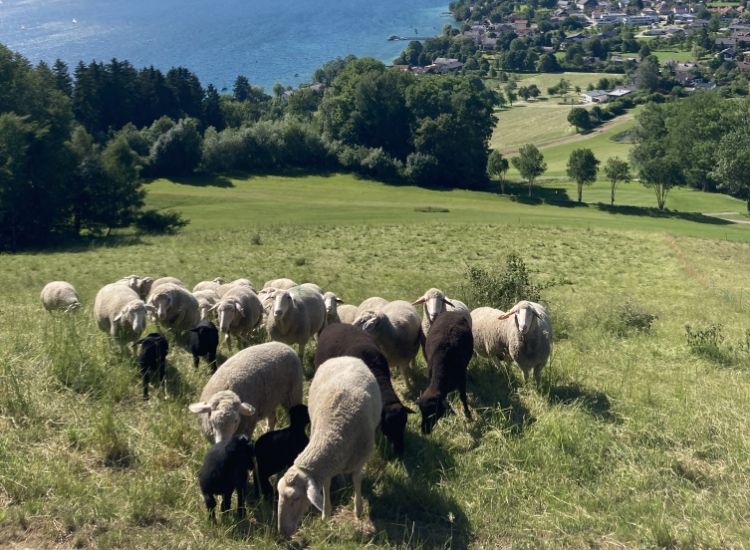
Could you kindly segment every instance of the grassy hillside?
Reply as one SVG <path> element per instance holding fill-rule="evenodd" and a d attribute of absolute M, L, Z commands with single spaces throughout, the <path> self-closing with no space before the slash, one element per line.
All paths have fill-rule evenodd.
<path fill-rule="evenodd" d="M 327 524 L 310 512 L 295 542 L 310 548 L 401 547 L 447 548 L 630 547 L 741 547 L 750 537 L 745 515 L 750 464 L 750 350 L 747 339 L 747 266 L 750 261 L 750 228 L 712 223 L 689 212 L 743 210 L 742 202 L 687 191 L 669 197 L 684 204 L 685 212 L 662 218 L 636 207 L 614 215 L 592 206 L 577 208 L 520 202 L 491 194 L 392 187 L 337 176 L 270 177 L 182 183 L 159 181 L 149 185 L 149 205 L 179 208 L 192 222 L 181 235 L 117 240 L 109 246 L 3 256 L 0 277 L 0 497 L 0 546 L 130 548 L 274 547 L 277 543 L 269 506 L 252 505 L 248 522 L 208 524 L 195 479 L 206 445 L 188 408 L 207 378 L 204 368 L 194 371 L 188 354 L 176 348 L 170 353 L 168 398 L 158 392 L 144 404 L 133 368 L 115 355 L 90 318 L 90 307 L 98 287 L 128 273 L 177 276 L 191 285 L 204 278 L 246 276 L 257 283 L 280 275 L 319 283 L 355 303 L 370 295 L 413 300 L 432 285 L 464 298 L 467 265 L 500 270 L 511 250 L 521 254 L 554 319 L 555 349 L 541 388 L 524 387 L 517 369 L 476 361 L 470 366 L 469 399 L 477 418 L 469 423 L 461 413 L 441 420 L 431 437 L 420 436 L 418 416 L 410 419 L 404 461 L 394 460 L 382 443 L 367 466 L 364 487 L 367 515 L 361 522 L 353 519 L 349 480 L 334 490 L 335 518 Z M 76 318 L 49 316 L 40 309 L 37 292 L 52 279 L 66 279 L 77 285 L 86 308 Z M 410 405 L 417 396 L 395 378 L 397 389 Z M 651 193 L 632 185 L 633 205 Z M 427 206 L 449 208 L 447 214 L 416 211 Z M 656 317 L 650 331 L 636 331 L 652 315 Z M 420 359 L 420 389 L 424 387 L 424 366 Z M 696 336 L 687 341 L 686 323 Z"/>

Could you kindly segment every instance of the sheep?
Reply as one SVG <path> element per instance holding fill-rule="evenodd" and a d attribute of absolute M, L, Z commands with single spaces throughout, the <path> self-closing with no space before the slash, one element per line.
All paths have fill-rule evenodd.
<path fill-rule="evenodd" d="M 551 322 L 546 310 L 541 304 L 524 300 L 517 303 L 507 313 L 497 310 L 478 312 L 476 318 L 481 321 L 475 332 L 475 338 L 481 338 L 480 354 L 491 357 L 495 356 L 513 361 L 522 370 L 525 382 L 528 382 L 529 371 L 532 371 L 537 387 L 541 382 L 541 372 L 549 357 L 552 349 L 552 329 Z"/>
<path fill-rule="evenodd" d="M 263 285 L 263 289 L 270 288 L 280 290 L 286 290 L 298 285 L 292 279 L 285 278 L 281 278 L 279 279 L 269 280 Z"/>
<path fill-rule="evenodd" d="M 348 304 L 343 304 L 336 307 L 337 316 L 340 323 L 353 324 L 358 314 L 358 307 Z"/>
<path fill-rule="evenodd" d="M 142 301 L 136 292 L 126 285 L 121 283 L 111 283 L 101 288 L 95 298 L 93 314 L 99 329 L 108 333 L 119 344 L 123 353 L 127 343 L 133 343 L 138 340 L 145 327 L 146 321 L 146 311 L 154 309 Z"/>
<path fill-rule="evenodd" d="M 162 277 L 153 281 L 151 285 L 150 290 L 148 294 L 149 298 L 156 292 L 158 288 L 164 285 L 175 285 L 179 287 L 186 288 L 186 285 L 180 280 L 174 277 Z"/>
<path fill-rule="evenodd" d="M 471 414 L 468 406 L 466 392 L 466 370 L 473 354 L 473 339 L 471 326 L 462 311 L 444 312 L 436 318 L 426 339 L 425 348 L 428 365 L 429 385 L 416 401 L 422 414 L 421 430 L 423 434 L 429 434 L 437 422 L 446 412 L 445 400 L 448 393 L 458 389 L 466 417 L 471 420 Z"/>
<path fill-rule="evenodd" d="M 299 359 L 290 346 L 277 342 L 270 342 L 243 349 L 224 362 L 211 377 L 203 388 L 199 402 L 190 405 L 188 410 L 199 415 L 199 425 L 205 436 L 211 441 L 218 442 L 238 433 L 251 436 L 258 421 L 262 418 L 268 418 L 269 429 L 274 429 L 277 405 L 281 405 L 288 409 L 302 402 L 302 386 L 303 374 Z"/>
<path fill-rule="evenodd" d="M 331 292 L 326 292 L 323 296 L 326 312 L 326 325 L 328 325 L 341 322 L 337 310 L 338 304 L 343 304 L 343 301 L 337 297 L 335 293 Z"/>
<path fill-rule="evenodd" d="M 471 323 L 471 318 L 470 311 L 464 303 L 458 300 L 447 298 L 443 292 L 436 288 L 431 288 L 425 292 L 423 296 L 413 302 L 413 305 L 423 304 L 424 312 L 422 323 L 422 330 L 426 338 L 429 333 L 431 325 L 439 314 L 445 311 L 462 311 L 467 318 Z"/>
<path fill-rule="evenodd" d="M 304 287 L 317 291 L 322 295 L 324 294 L 324 293 L 323 289 L 318 285 L 314 283 L 306 282 L 308 283 L 303 283 L 297 286 Z"/>
<path fill-rule="evenodd" d="M 398 300 L 386 304 L 378 311 L 367 310 L 361 313 L 353 324 L 371 334 L 378 346 L 386 357 L 391 368 L 398 367 L 406 381 L 410 379 L 408 367 L 414 364 L 415 357 L 423 338 L 420 325 L 421 321 L 413 305 L 406 301 Z"/>
<path fill-rule="evenodd" d="M 215 290 L 220 299 L 228 292 L 233 289 L 237 287 L 244 287 L 255 293 L 256 291 L 255 287 L 252 282 L 245 278 L 240 278 L 227 283 L 222 284 L 218 286 Z"/>
<path fill-rule="evenodd" d="M 190 341 L 189 345 L 193 360 L 194 368 L 199 368 L 199 357 L 205 357 L 212 373 L 216 371 L 216 352 L 219 341 L 219 337 L 218 330 L 212 322 L 207 320 L 201 320 L 196 326 L 190 329 Z"/>
<path fill-rule="evenodd" d="M 81 304 L 79 297 L 75 288 L 70 283 L 63 281 L 54 281 L 45 285 L 41 292 L 40 297 L 44 308 L 48 311 L 61 311 L 70 312 L 75 311 L 80 308 Z"/>
<path fill-rule="evenodd" d="M 196 284 L 193 288 L 193 293 L 205 290 L 212 290 L 215 292 L 217 288 L 225 282 L 223 277 L 217 277 L 210 281 L 202 281 Z"/>
<path fill-rule="evenodd" d="M 237 514 L 239 518 L 243 518 L 245 514 L 245 492 L 249 479 L 248 471 L 253 468 L 254 449 L 252 443 L 246 436 L 242 435 L 214 444 L 206 453 L 199 475 L 199 483 L 202 495 L 209 514 L 209 520 L 215 521 L 216 494 L 222 495 L 221 512 L 224 513 L 230 510 L 232 493 L 236 491 L 238 503 Z"/>
<path fill-rule="evenodd" d="M 159 381 L 165 381 L 166 369 L 166 357 L 168 353 L 169 347 L 167 340 L 161 333 L 151 333 L 136 342 L 140 346 L 140 350 L 137 360 L 142 380 L 143 394 L 143 399 L 148 401 L 148 384 L 153 381 L 155 375 Z"/>
<path fill-rule="evenodd" d="M 155 310 L 154 318 L 157 323 L 171 330 L 177 335 L 181 335 L 196 325 L 201 319 L 200 307 L 197 299 L 185 288 L 172 283 L 165 283 L 157 287 L 153 287 L 148 302 Z"/>
<path fill-rule="evenodd" d="M 288 469 L 309 442 L 305 430 L 310 421 L 307 406 L 300 404 L 291 408 L 289 412 L 290 426 L 281 430 L 269 432 L 259 437 L 255 444 L 256 469 L 255 474 L 255 492 L 257 497 L 260 490 L 264 497 L 269 498 L 273 497 L 273 488 L 269 481 L 269 477 Z"/>
<path fill-rule="evenodd" d="M 365 311 L 379 311 L 384 306 L 388 304 L 388 301 L 383 298 L 379 297 L 370 297 L 361 302 L 358 307 L 358 315 Z"/>
<path fill-rule="evenodd" d="M 130 276 L 124 277 L 117 282 L 126 284 L 139 295 L 140 298 L 145 301 L 147 298 L 154 282 L 154 279 L 150 277 L 144 277 L 136 275 L 128 275 Z"/>
<path fill-rule="evenodd" d="M 477 356 L 489 358 L 507 359 L 507 346 L 500 334 L 501 324 L 497 322 L 498 318 L 505 313 L 501 310 L 489 307 L 480 307 L 471 311 L 472 325 L 472 331 L 474 342 L 474 350 Z"/>
<path fill-rule="evenodd" d="M 311 421 L 310 442 L 278 482 L 278 527 L 282 536 L 289 537 L 296 531 L 304 513 L 311 503 L 322 512 L 324 520 L 331 518 L 331 500 L 330 485 L 332 477 L 339 474 L 352 474 L 354 489 L 354 509 L 357 516 L 361 515 L 363 508 L 361 485 L 364 465 L 373 450 L 375 442 L 374 433 L 380 418 L 382 407 L 380 392 L 375 378 L 362 360 L 352 357 L 339 357 L 328 360 L 319 367 L 310 386 L 308 404 Z"/>
<path fill-rule="evenodd" d="M 290 344 L 299 344 L 299 359 L 302 361 L 306 344 L 309 339 L 320 332 L 325 325 L 326 313 L 322 295 L 308 287 L 298 286 L 287 290 L 277 290 L 273 295 L 274 303 L 272 313 L 269 313 L 266 322 L 266 327 L 269 337 L 273 340 Z"/>
<path fill-rule="evenodd" d="M 220 299 L 215 290 L 207 289 L 202 289 L 204 290 L 193 291 L 192 294 L 198 302 L 201 319 L 208 319 L 212 309 Z"/>
<path fill-rule="evenodd" d="M 261 321 L 263 310 L 261 303 L 257 295 L 249 288 L 245 286 L 236 286 L 228 291 L 211 309 L 217 312 L 220 333 L 222 333 L 229 349 L 233 349 L 231 337 L 235 336 L 243 346 L 246 344 L 252 330 L 256 328 Z"/>
<path fill-rule="evenodd" d="M 334 324 L 326 327 L 320 335 L 315 357 L 316 368 L 331 357 L 349 356 L 358 358 L 364 361 L 377 380 L 381 392 L 382 402 L 382 407 L 380 427 L 384 435 L 393 446 L 395 453 L 399 456 L 403 454 L 404 446 L 404 435 L 408 414 L 415 412 L 404 406 L 393 388 L 387 360 L 378 348 L 372 336 L 356 327 L 345 324 Z"/>

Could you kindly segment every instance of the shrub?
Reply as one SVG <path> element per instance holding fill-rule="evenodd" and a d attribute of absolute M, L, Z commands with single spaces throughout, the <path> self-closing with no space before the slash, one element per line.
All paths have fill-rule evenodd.
<path fill-rule="evenodd" d="M 723 333 L 723 325 L 719 324 L 711 324 L 704 328 L 694 328 L 689 325 L 685 326 L 687 342 L 688 346 L 693 354 L 705 357 L 712 360 L 722 363 L 726 363 L 727 358 L 725 352 L 722 348 L 725 337 Z"/>
<path fill-rule="evenodd" d="M 434 183 L 438 178 L 438 162 L 437 158 L 431 155 L 422 153 L 412 153 L 407 157 L 405 169 L 405 176 L 412 182 L 423 185 Z"/>
<path fill-rule="evenodd" d="M 138 231 L 147 234 L 173 234 L 177 232 L 188 224 L 190 220 L 184 219 L 179 212 L 160 212 L 154 209 L 149 209 L 142 212 L 135 224 Z"/>
<path fill-rule="evenodd" d="M 539 302 L 541 298 L 541 288 L 532 281 L 523 259 L 514 252 L 507 256 L 505 271 L 494 273 L 476 266 L 469 267 L 467 274 L 468 279 L 465 290 L 465 295 L 468 303 L 474 308 L 485 306 L 507 310 L 520 300 Z"/>
<path fill-rule="evenodd" d="M 625 336 L 632 333 L 649 333 L 654 320 L 658 318 L 632 297 L 628 297 L 620 303 L 610 303 L 605 306 L 600 313 L 595 315 L 595 320 L 606 330 L 619 336 Z"/>
<path fill-rule="evenodd" d="M 390 156 L 381 148 L 370 149 L 368 154 L 362 159 L 360 165 L 363 172 L 376 178 L 384 180 L 391 180 L 398 179 L 403 169 L 402 163 Z"/>

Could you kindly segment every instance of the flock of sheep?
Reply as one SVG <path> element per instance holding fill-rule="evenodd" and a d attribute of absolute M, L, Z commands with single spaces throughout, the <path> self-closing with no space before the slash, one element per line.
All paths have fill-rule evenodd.
<path fill-rule="evenodd" d="M 406 383 L 412 386 L 420 347 L 427 362 L 429 383 L 416 401 L 422 415 L 421 432 L 427 435 L 449 408 L 445 397 L 458 390 L 467 419 L 471 417 L 466 394 L 466 373 L 472 354 L 512 361 L 520 367 L 526 380 L 531 372 L 537 383 L 551 352 L 552 332 L 549 316 L 542 305 L 522 300 L 506 312 L 485 306 L 473 310 L 434 287 L 413 302 L 370 297 L 358 306 L 344 304 L 336 295 L 310 283 L 298 285 L 289 279 L 271 280 L 258 291 L 248 279 L 202 281 L 191 290 L 173 276 L 155 279 L 133 275 L 102 287 L 96 296 L 92 313 L 97 323 L 126 354 L 130 345 L 143 377 L 144 398 L 148 398 L 148 383 L 156 376 L 162 379 L 169 346 L 165 333 L 179 346 L 191 350 L 196 368 L 202 356 L 213 371 L 198 400 L 188 408 L 198 416 L 200 429 L 211 444 L 198 477 L 208 511 L 213 518 L 217 495 L 223 495 L 221 511 L 229 511 L 233 491 L 238 493 L 238 514 L 244 514 L 245 489 L 251 469 L 255 476 L 255 491 L 271 499 L 273 490 L 268 478 L 278 473 L 278 528 L 283 537 L 293 535 L 310 504 L 321 510 L 324 519 L 331 517 L 330 481 L 337 474 L 352 474 L 356 515 L 362 512 L 361 482 L 363 467 L 373 449 L 378 426 L 399 456 L 403 453 L 407 415 L 414 412 L 401 401 L 391 382 L 391 371 L 398 368 Z M 74 311 L 82 306 L 75 288 L 67 282 L 57 281 L 45 285 L 40 297 L 46 310 Z M 315 371 L 304 406 L 302 360 L 309 339 L 316 339 Z M 222 336 L 228 351 L 239 349 L 217 369 L 215 353 Z M 278 406 L 289 411 L 290 427 L 274 431 Z M 257 423 L 265 417 L 269 430 L 253 444 L 251 440 Z M 251 336 L 264 328 L 270 342 L 249 346 Z M 161 330 L 142 337 L 149 316 Z M 421 319 L 415 306 L 424 306 Z"/>

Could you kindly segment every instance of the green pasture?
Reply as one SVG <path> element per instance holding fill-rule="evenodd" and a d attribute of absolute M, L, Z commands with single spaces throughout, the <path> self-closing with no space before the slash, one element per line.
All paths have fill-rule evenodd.
<path fill-rule="evenodd" d="M 646 207 L 650 191 L 631 183 L 620 188 L 620 211 L 553 201 L 557 181 L 537 190 L 539 202 L 485 192 L 444 191 L 389 185 L 336 174 L 152 182 L 147 186 L 149 207 L 180 210 L 192 223 L 175 236 L 122 235 L 103 243 L 0 256 L 0 546 L 14 548 L 512 548 L 741 548 L 750 538 L 746 512 L 750 498 L 750 358 L 747 271 L 750 260 L 750 228 L 699 216 L 700 211 L 743 211 L 744 203 L 719 195 L 675 190 L 666 203 L 680 210 L 661 217 Z M 248 277 L 257 284 L 278 276 L 316 282 L 354 304 L 369 296 L 414 300 L 432 285 L 457 298 L 466 298 L 468 266 L 500 271 L 511 251 L 521 255 L 553 318 L 555 347 L 540 388 L 524 385 L 517 367 L 474 360 L 469 373 L 469 402 L 476 418 L 469 422 L 460 411 L 441 420 L 431 436 L 420 435 L 418 414 L 410 417 L 404 460 L 396 460 L 381 441 L 368 464 L 363 485 L 367 514 L 360 520 L 353 518 L 350 480 L 334 483 L 334 519 L 325 524 L 311 511 L 292 545 L 283 546 L 275 534 L 271 507 L 251 502 L 248 520 L 237 524 L 231 517 L 209 524 L 195 478 L 207 446 L 186 406 L 196 398 L 208 377 L 204 366 L 194 371 L 189 354 L 173 344 L 166 394 L 154 388 L 151 401 L 142 402 L 136 370 L 114 351 L 90 318 L 93 298 L 99 287 L 129 273 L 176 276 L 190 285 L 215 276 Z M 40 308 L 38 293 L 46 281 L 65 279 L 77 286 L 85 307 L 75 317 L 49 315 Z M 410 407 L 426 383 L 424 362 L 420 356 L 415 389 L 394 378 L 397 391 Z"/>

